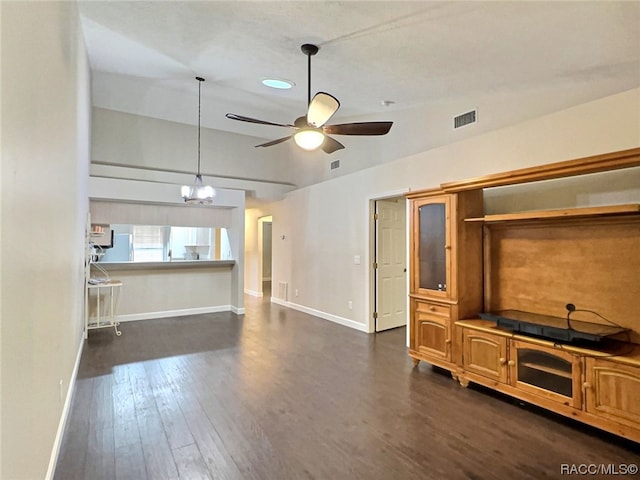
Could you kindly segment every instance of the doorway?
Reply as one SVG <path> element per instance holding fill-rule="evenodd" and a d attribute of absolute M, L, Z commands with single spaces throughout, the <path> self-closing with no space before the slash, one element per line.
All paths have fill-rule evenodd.
<path fill-rule="evenodd" d="M 258 219 L 258 248 L 259 252 L 258 267 L 258 280 L 260 287 L 261 296 L 266 297 L 270 299 L 272 290 L 272 216 L 266 216 Z"/>
<path fill-rule="evenodd" d="M 272 283 L 272 221 L 264 221 L 262 225 L 263 229 L 262 242 L 262 285 L 263 295 L 270 297 L 272 289 L 271 287 Z"/>
<path fill-rule="evenodd" d="M 407 325 L 407 278 L 406 201 L 404 197 L 393 197 L 395 198 L 379 199 L 374 201 L 373 229 L 374 243 L 373 295 L 375 332 L 387 330 Z"/>

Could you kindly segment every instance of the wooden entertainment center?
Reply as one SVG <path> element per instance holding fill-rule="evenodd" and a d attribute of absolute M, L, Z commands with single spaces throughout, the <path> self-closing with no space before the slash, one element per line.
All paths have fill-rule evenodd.
<path fill-rule="evenodd" d="M 640 204 L 595 206 L 484 215 L 484 189 L 602 172 L 640 166 L 640 148 L 623 151 L 507 172 L 464 181 L 443 184 L 438 188 L 407 193 L 411 208 L 410 263 L 410 354 L 416 365 L 422 360 L 446 370 L 464 387 L 473 382 L 640 443 Z M 553 317 L 566 334 L 579 333 L 578 322 L 587 322 L 604 331 L 615 326 L 626 331 L 598 341 L 564 341 L 539 335 L 537 330 L 515 331 L 486 318 L 485 312 L 524 312 Z"/>

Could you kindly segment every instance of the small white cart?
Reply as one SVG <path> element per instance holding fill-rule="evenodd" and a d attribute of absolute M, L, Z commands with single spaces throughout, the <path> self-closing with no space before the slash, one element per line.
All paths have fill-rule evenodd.
<path fill-rule="evenodd" d="M 120 280 L 110 280 L 94 283 L 88 282 L 86 290 L 85 303 L 85 338 L 88 338 L 88 331 L 92 329 L 109 328 L 114 328 L 116 335 L 120 337 L 121 333 L 118 329 L 119 324 L 118 319 L 118 309 L 120 298 L 122 283 Z"/>

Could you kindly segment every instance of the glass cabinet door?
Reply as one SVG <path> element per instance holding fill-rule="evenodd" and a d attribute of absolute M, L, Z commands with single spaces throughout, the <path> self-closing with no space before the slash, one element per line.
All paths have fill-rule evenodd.
<path fill-rule="evenodd" d="M 564 359 L 550 353 L 526 348 L 517 348 L 517 381 L 570 398 L 573 397 L 573 386 L 572 363 Z"/>
<path fill-rule="evenodd" d="M 418 291 L 428 290 L 430 293 L 443 292 L 436 295 L 448 296 L 449 280 L 448 218 L 449 203 L 447 198 L 438 197 L 431 199 L 426 199 L 418 204 L 415 212 L 417 228 L 415 241 L 417 242 L 417 265 L 415 265 L 417 276 L 415 280 Z"/>
<path fill-rule="evenodd" d="M 580 409 L 582 405 L 582 394 L 580 357 L 558 348 L 531 344 L 517 340 L 511 340 L 509 350 L 509 373 L 511 385 L 522 391 Z"/>

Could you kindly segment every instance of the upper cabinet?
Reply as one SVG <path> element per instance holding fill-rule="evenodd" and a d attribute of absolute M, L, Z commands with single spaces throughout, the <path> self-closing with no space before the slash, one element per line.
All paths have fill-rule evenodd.
<path fill-rule="evenodd" d="M 482 215 L 482 191 L 472 191 L 449 194 L 433 191 L 412 192 L 409 196 L 411 203 L 411 224 L 410 251 L 411 287 L 410 354 L 416 362 L 423 360 L 453 371 L 457 354 L 461 347 L 456 340 L 457 336 L 453 324 L 459 318 L 475 315 L 482 309 L 482 226 L 477 222 L 464 222 L 465 218 Z"/>
<path fill-rule="evenodd" d="M 475 291 L 480 291 L 482 279 L 481 226 L 463 220 L 483 213 L 482 192 L 478 190 L 448 194 L 436 191 L 415 192 L 410 195 L 411 203 L 411 293 L 413 297 L 443 301 L 447 303 L 458 303 L 458 292 L 472 290 L 463 286 L 473 286 Z M 480 294 L 471 297 L 465 296 L 463 311 L 467 310 L 466 303 L 472 303 L 476 314 L 481 302 Z"/>
<path fill-rule="evenodd" d="M 426 198 L 415 201 L 413 209 L 413 221 L 417 228 L 414 232 L 414 244 L 415 250 L 412 258 L 416 264 L 412 270 L 412 291 L 434 297 L 451 298 L 450 292 L 451 286 L 451 228 L 449 224 L 450 218 L 450 197 L 446 195 Z"/>

